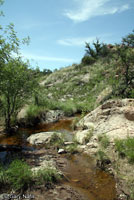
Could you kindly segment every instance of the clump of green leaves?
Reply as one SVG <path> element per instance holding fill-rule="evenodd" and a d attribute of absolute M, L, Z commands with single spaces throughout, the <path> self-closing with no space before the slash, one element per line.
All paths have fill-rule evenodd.
<path fill-rule="evenodd" d="M 45 182 L 45 184 L 50 183 L 54 183 L 58 182 L 61 178 L 61 176 L 56 169 L 52 168 L 44 168 L 46 169 L 41 169 L 37 172 L 35 176 L 39 183 L 41 184 Z"/>
<path fill-rule="evenodd" d="M 107 134 L 101 134 L 98 136 L 98 140 L 103 148 L 107 148 L 108 147 L 110 143 L 109 138 L 105 135 Z"/>
<path fill-rule="evenodd" d="M 63 134 L 62 136 L 57 133 L 54 133 L 51 138 L 50 143 L 52 145 L 55 147 L 60 148 L 64 145 L 64 138 Z"/>
<path fill-rule="evenodd" d="M 95 129 L 91 128 L 88 132 L 85 138 L 85 143 L 87 144 L 89 142 L 93 135 L 93 130 Z"/>
<path fill-rule="evenodd" d="M 134 163 L 134 138 L 127 137 L 129 138 L 125 139 L 121 139 L 123 140 L 117 139 L 115 141 L 115 147 L 118 152 L 120 156 L 124 157 L 128 157 L 127 158 L 130 163 Z"/>
<path fill-rule="evenodd" d="M 68 153 L 73 154 L 78 153 L 78 143 L 77 142 L 73 142 L 75 143 L 71 144 L 66 148 Z"/>
<path fill-rule="evenodd" d="M 99 160 L 102 161 L 107 158 L 107 156 L 104 151 L 100 150 L 98 150 L 96 154 Z"/>
<path fill-rule="evenodd" d="M 33 177 L 32 172 L 29 166 L 24 162 L 20 160 L 14 160 L 9 166 L 9 167 L 6 171 L 6 173 L 7 179 L 9 183 L 14 190 L 26 189 L 31 185 Z"/>
<path fill-rule="evenodd" d="M 31 170 L 30 166 L 28 166 L 26 162 L 19 160 L 15 160 L 7 167 L 9 168 L 4 168 L 1 164 L 0 169 L 0 186 L 9 186 L 8 188 L 12 189 L 16 191 L 21 191 L 25 190 L 34 185 L 41 184 L 46 183 L 44 184 L 50 183 L 54 183 L 61 179 L 61 176 L 57 170 L 53 168 L 49 167 L 46 167 L 48 168 L 38 170 L 35 174 L 35 172 Z"/>

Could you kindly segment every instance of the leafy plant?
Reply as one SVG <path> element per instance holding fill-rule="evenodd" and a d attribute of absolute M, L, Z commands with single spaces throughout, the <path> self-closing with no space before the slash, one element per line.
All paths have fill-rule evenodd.
<path fill-rule="evenodd" d="M 74 142 L 74 144 L 70 144 L 66 149 L 67 149 L 67 153 L 68 151 L 71 155 L 72 154 L 78 153 L 78 146 L 77 142 Z"/>
<path fill-rule="evenodd" d="M 57 133 L 54 133 L 51 138 L 50 143 L 52 145 L 58 148 L 61 148 L 64 144 L 64 138 L 62 134 L 62 136 Z"/>
<path fill-rule="evenodd" d="M 87 144 L 89 142 L 93 135 L 93 131 L 94 129 L 92 127 L 90 131 L 89 129 L 89 131 L 85 138 L 85 143 Z"/>
<path fill-rule="evenodd" d="M 45 169 L 41 169 L 37 172 L 35 178 L 36 176 L 37 181 L 41 182 L 39 183 L 44 183 L 45 181 L 45 184 L 50 183 L 54 183 L 60 180 L 61 179 L 61 175 L 58 173 L 56 169 L 50 168 L 43 168 Z"/>
<path fill-rule="evenodd" d="M 18 190 L 22 189 L 22 190 L 26 189 L 31 185 L 33 177 L 32 172 L 30 168 L 24 161 L 18 160 L 14 160 L 9 166 L 9 167 L 6 171 L 6 173 L 7 179 L 9 183 L 14 190 Z"/>
<path fill-rule="evenodd" d="M 108 147 L 110 143 L 109 138 L 105 135 L 107 134 L 102 134 L 98 135 L 98 140 L 103 148 L 107 148 Z"/>
<path fill-rule="evenodd" d="M 125 139 L 120 140 L 120 139 L 115 140 L 115 147 L 117 151 L 118 151 L 120 156 L 125 157 L 127 157 L 128 161 L 133 164 L 134 162 L 134 138 L 127 137 L 129 138 Z"/>

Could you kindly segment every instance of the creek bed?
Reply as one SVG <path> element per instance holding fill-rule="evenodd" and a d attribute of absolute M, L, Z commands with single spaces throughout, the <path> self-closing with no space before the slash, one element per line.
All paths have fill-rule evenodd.
<path fill-rule="evenodd" d="M 69 157 L 65 154 L 66 155 L 61 155 L 61 158 L 66 158 L 67 162 L 65 167 L 63 168 L 63 172 L 66 176 L 68 181 L 63 181 L 63 185 L 68 185 L 75 189 L 77 191 L 84 196 L 85 200 L 115 200 L 116 196 L 115 181 L 113 177 L 107 173 L 97 168 L 96 167 L 93 158 L 90 157 L 85 155 L 77 154 L 72 155 Z M 51 131 L 59 131 L 64 133 L 69 141 L 71 141 L 72 137 L 72 119 L 65 119 L 58 122 L 45 125 L 40 125 L 36 127 L 28 129 L 22 128 L 20 129 L 16 135 L 12 136 L 1 136 L 0 139 L 0 145 L 14 145 L 21 146 L 23 151 L 26 146 L 30 150 L 35 150 L 26 142 L 26 138 L 30 135 L 34 133 L 44 132 Z M 10 151 L 7 152 L 5 151 L 1 152 L 0 153 L 0 157 L 4 162 L 4 163 L 18 155 L 16 152 Z"/>

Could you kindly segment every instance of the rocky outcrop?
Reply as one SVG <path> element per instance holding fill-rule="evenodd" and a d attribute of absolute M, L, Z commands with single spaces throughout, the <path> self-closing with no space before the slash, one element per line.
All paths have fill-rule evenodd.
<path fill-rule="evenodd" d="M 128 162 L 127 158 L 122 159 L 119 155 L 115 147 L 115 139 L 124 139 L 128 137 L 134 137 L 134 99 L 123 99 L 121 100 L 111 100 L 106 102 L 88 114 L 82 119 L 78 122 L 76 126 L 78 130 L 76 133 L 76 137 L 77 141 L 81 144 L 80 147 L 84 153 L 91 155 L 92 154 L 96 159 L 96 164 L 102 168 L 108 171 L 115 176 L 117 182 L 116 186 L 118 194 L 118 200 L 124 200 L 131 199 L 130 197 L 133 190 L 133 181 L 134 183 L 133 173 L 134 167 Z M 99 141 L 99 137 L 107 137 L 109 144 L 107 147 L 102 146 L 101 142 Z M 85 139 L 86 135 L 91 129 L 92 126 L 92 136 L 87 144 L 85 144 Z"/>
<path fill-rule="evenodd" d="M 42 111 L 36 116 L 34 116 L 30 118 L 27 117 L 27 114 L 28 106 L 25 106 L 19 113 L 17 118 L 18 120 L 18 125 L 21 126 L 29 127 L 30 126 L 34 126 L 41 123 L 41 124 L 50 123 L 56 122 L 60 119 L 64 117 L 64 112 L 60 110 L 56 110 Z"/>
<path fill-rule="evenodd" d="M 94 140 L 99 134 L 103 134 L 105 133 L 107 135 L 111 142 L 113 142 L 115 138 L 125 138 L 128 136 L 134 136 L 134 130 L 133 132 L 134 122 L 134 106 L 133 108 L 134 103 L 134 99 L 125 99 L 121 100 L 111 100 L 98 107 L 87 115 L 82 119 L 81 119 L 77 125 L 77 129 L 79 129 L 80 130 L 76 133 L 76 137 L 78 141 L 82 141 L 82 137 L 84 137 L 85 133 L 87 133 L 93 126 L 93 135 L 92 140 Z M 84 130 L 83 132 L 83 127 L 86 127 L 86 131 Z"/>
<path fill-rule="evenodd" d="M 32 134 L 31 136 L 27 138 L 27 140 L 30 144 L 35 145 L 40 145 L 45 144 L 50 142 L 51 138 L 55 133 L 55 132 L 42 132 L 40 133 Z M 62 133 L 56 133 L 60 138 L 61 134 Z"/>

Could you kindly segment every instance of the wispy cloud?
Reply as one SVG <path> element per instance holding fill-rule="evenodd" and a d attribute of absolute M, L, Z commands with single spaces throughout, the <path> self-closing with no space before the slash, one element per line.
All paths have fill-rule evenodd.
<path fill-rule="evenodd" d="M 114 3 L 113 4 L 113 0 L 74 0 L 72 1 L 76 2 L 76 8 L 72 10 L 65 10 L 64 15 L 75 22 L 82 22 L 87 20 L 93 17 L 98 16 L 109 14 L 113 14 L 117 13 L 122 12 L 129 9 L 131 4 L 127 3 L 126 4 L 121 1 L 117 1 Z M 128 0 L 129 3 L 130 0 Z M 112 2 L 112 6 L 111 4 Z"/>
<path fill-rule="evenodd" d="M 66 63 L 74 62 L 74 59 L 68 58 L 53 57 L 44 56 L 34 55 L 36 54 L 31 54 L 23 52 L 22 53 L 23 58 L 28 59 L 34 60 L 37 61 L 48 61 L 63 62 L 68 62 Z"/>
<path fill-rule="evenodd" d="M 57 41 L 60 45 L 69 46 L 85 46 L 85 42 L 91 43 L 96 40 L 96 38 L 100 39 L 101 42 L 105 41 L 106 42 L 110 41 L 107 39 L 113 35 L 111 34 L 104 34 L 102 35 L 97 36 L 99 37 L 94 36 L 88 37 L 83 37 L 73 38 L 69 38 L 61 39 Z"/>

